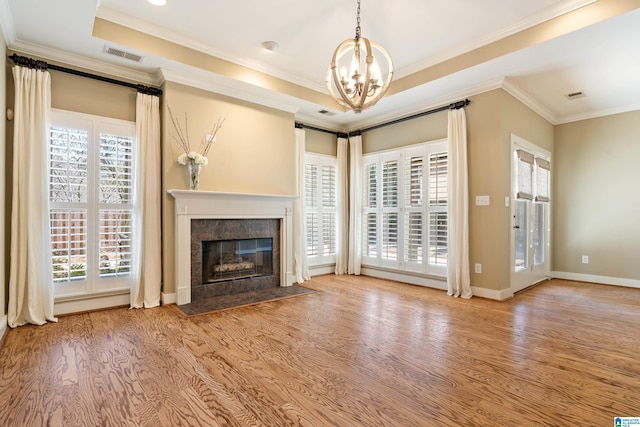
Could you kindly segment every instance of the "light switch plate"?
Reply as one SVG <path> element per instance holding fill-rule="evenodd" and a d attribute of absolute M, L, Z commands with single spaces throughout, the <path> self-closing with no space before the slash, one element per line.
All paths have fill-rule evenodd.
<path fill-rule="evenodd" d="M 487 194 L 486 196 L 476 196 L 476 206 L 489 206 L 490 204 L 490 198 Z"/>

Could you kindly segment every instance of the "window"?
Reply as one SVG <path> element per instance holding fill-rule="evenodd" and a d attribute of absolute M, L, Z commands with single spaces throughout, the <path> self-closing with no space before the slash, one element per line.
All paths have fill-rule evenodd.
<path fill-rule="evenodd" d="M 50 132 L 49 165 L 50 224 L 52 247 L 53 279 L 56 295 L 83 292 L 93 292 L 129 286 L 131 274 L 133 209 L 134 145 L 135 124 L 127 122 L 81 114 L 54 110 Z"/>
<path fill-rule="evenodd" d="M 363 233 L 363 264 L 435 274 L 446 274 L 448 222 L 448 186 L 447 145 L 445 141 L 437 141 L 363 156 Z"/>
<path fill-rule="evenodd" d="M 310 266 L 335 263 L 337 239 L 337 199 L 336 176 L 337 161 L 335 157 L 306 153 L 305 158 L 305 203 L 307 238 L 307 253 Z"/>

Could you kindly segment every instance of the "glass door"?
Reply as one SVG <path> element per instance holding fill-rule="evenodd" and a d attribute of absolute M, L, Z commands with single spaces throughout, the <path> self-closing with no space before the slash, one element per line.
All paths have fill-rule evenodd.
<path fill-rule="evenodd" d="M 511 287 L 514 293 L 533 285 L 549 277 L 550 271 L 550 154 L 544 150 L 515 136 L 512 136 L 512 202 L 511 206 L 512 222 L 511 239 L 512 243 L 511 258 Z"/>

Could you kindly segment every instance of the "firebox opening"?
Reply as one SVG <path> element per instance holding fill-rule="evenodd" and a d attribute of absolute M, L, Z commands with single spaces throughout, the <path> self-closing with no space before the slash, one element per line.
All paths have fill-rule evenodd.
<path fill-rule="evenodd" d="M 273 238 L 254 238 L 248 239 L 202 241 L 202 284 L 273 275 Z"/>

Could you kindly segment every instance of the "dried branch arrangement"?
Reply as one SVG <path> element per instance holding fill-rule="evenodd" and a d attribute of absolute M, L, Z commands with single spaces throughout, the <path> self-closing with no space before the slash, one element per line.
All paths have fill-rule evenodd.
<path fill-rule="evenodd" d="M 224 122 L 225 118 L 221 117 L 216 120 L 212 126 L 211 130 L 203 139 L 198 151 L 192 151 L 188 133 L 188 117 L 186 111 L 184 114 L 184 129 L 173 114 L 169 104 L 167 104 L 170 120 L 176 134 L 169 133 L 171 137 L 181 148 L 185 152 L 178 157 L 178 163 L 185 165 L 190 161 L 201 164 L 206 165 L 208 162 L 207 156 L 212 146 L 215 141 L 216 135 Z"/>

